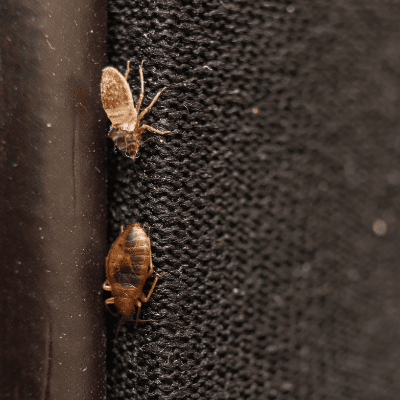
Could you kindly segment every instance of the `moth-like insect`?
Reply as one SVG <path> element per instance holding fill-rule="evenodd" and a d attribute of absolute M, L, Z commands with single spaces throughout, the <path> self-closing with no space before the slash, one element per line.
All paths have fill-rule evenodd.
<path fill-rule="evenodd" d="M 141 302 L 147 302 L 152 294 L 159 277 L 166 273 L 156 277 L 148 295 L 144 296 L 143 289 L 146 279 L 152 275 L 153 269 L 150 240 L 143 228 L 139 223 L 132 223 L 127 226 L 125 230 L 121 227 L 121 233 L 112 245 L 106 260 L 106 274 L 107 278 L 103 285 L 103 289 L 107 291 L 111 291 L 114 297 L 106 299 L 105 304 L 111 313 L 115 316 L 118 316 L 110 310 L 108 306 L 114 303 L 122 317 L 117 330 L 117 335 L 124 321 L 134 321 L 135 307 L 138 306 L 135 329 L 140 321 L 139 316 L 141 308 Z"/>
<path fill-rule="evenodd" d="M 112 67 L 107 67 L 103 70 L 101 82 L 101 96 L 103 107 L 108 116 L 112 124 L 109 135 L 113 140 L 115 145 L 128 157 L 134 160 L 141 144 L 144 144 L 140 139 L 143 131 L 147 129 L 162 135 L 171 131 L 163 132 L 144 124 L 140 126 L 140 121 L 146 113 L 150 110 L 161 94 L 166 88 L 164 87 L 154 98 L 149 106 L 139 113 L 144 94 L 144 83 L 142 67 L 144 61 L 142 61 L 139 71 L 141 82 L 141 91 L 136 108 L 134 105 L 132 94 L 129 86 L 127 80 L 130 69 L 129 68 L 130 60 L 127 64 L 127 69 L 124 76 L 116 69 Z"/>

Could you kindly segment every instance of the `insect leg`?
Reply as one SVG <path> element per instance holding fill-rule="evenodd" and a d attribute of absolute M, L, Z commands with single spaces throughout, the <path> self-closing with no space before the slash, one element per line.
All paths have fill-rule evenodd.
<path fill-rule="evenodd" d="M 147 274 L 147 277 L 150 277 L 152 275 L 153 271 L 152 255 L 151 248 L 151 242 L 150 244 L 150 268 Z M 150 231 L 149 232 L 150 234 Z"/>
<path fill-rule="evenodd" d="M 144 62 L 143 60 L 139 69 L 141 82 L 141 91 L 140 95 L 136 108 L 136 112 L 139 113 L 140 108 L 142 101 L 144 97 L 144 80 L 143 75 L 142 66 Z"/>
<path fill-rule="evenodd" d="M 103 287 L 102 285 L 103 290 L 110 291 L 112 291 L 111 287 L 108 281 L 109 280 L 106 280 L 103 285 Z"/>
<path fill-rule="evenodd" d="M 165 271 L 164 273 L 156 277 L 154 282 L 146 298 L 143 293 L 143 291 L 141 297 L 140 295 L 140 300 L 144 301 L 142 302 L 147 302 L 152 294 L 152 293 L 159 278 L 165 274 Z"/>
<path fill-rule="evenodd" d="M 128 145 L 128 136 L 126 133 L 125 138 L 125 147 L 126 145 L 125 150 L 125 155 L 127 155 Z"/>
<path fill-rule="evenodd" d="M 127 78 L 130 71 L 129 64 L 130 66 L 130 61 L 128 61 L 127 64 L 127 69 L 125 73 L 125 79 L 127 82 Z"/>
<path fill-rule="evenodd" d="M 162 135 L 166 133 L 171 133 L 171 131 L 167 131 L 163 132 L 151 127 L 147 125 L 143 125 L 140 127 L 141 133 L 146 129 L 148 129 Z"/>
<path fill-rule="evenodd" d="M 138 308 L 137 313 L 137 317 L 135 326 L 135 330 L 137 328 L 137 324 L 140 320 L 139 319 L 139 315 L 141 308 L 141 303 L 138 299 L 137 301 L 137 304 L 136 304 Z"/>
<path fill-rule="evenodd" d="M 161 94 L 166 88 L 165 86 L 155 97 L 152 101 L 150 105 L 143 110 L 140 114 L 138 118 L 138 120 L 137 124 L 139 124 L 140 119 L 150 110 Z"/>
<path fill-rule="evenodd" d="M 108 310 L 114 317 L 118 317 L 118 314 L 115 313 L 111 311 L 110 307 L 109 309 L 109 304 L 114 304 L 114 297 L 112 298 L 106 299 L 105 304 Z"/>
<path fill-rule="evenodd" d="M 115 338 L 116 339 L 120 330 L 120 329 L 125 322 L 125 319 L 124 318 L 120 318 L 119 324 L 117 330 Z"/>
<path fill-rule="evenodd" d="M 136 305 L 138 307 L 137 316 L 135 327 L 136 330 L 137 326 L 137 323 L 140 322 L 146 322 L 151 321 L 156 322 L 156 321 L 151 319 L 147 320 L 141 320 L 139 319 L 139 315 L 141 308 L 141 303 L 138 299 Z"/>

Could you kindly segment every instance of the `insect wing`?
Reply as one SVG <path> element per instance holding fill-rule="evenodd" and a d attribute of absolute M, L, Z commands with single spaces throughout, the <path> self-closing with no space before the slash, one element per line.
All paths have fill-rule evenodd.
<path fill-rule="evenodd" d="M 124 77 L 119 71 L 112 67 L 107 67 L 103 70 L 101 82 L 101 96 L 103 107 L 112 123 L 113 127 L 117 128 L 124 124 L 131 124 L 137 117 L 136 108 L 135 110 L 132 94 L 128 84 Z"/>

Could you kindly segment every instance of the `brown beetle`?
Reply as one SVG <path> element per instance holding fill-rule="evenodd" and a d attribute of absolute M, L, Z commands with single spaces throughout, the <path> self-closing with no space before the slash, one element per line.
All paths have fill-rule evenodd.
<path fill-rule="evenodd" d="M 139 319 L 139 315 L 141 308 L 141 302 L 147 302 L 151 295 L 160 276 L 164 275 L 157 276 L 147 296 L 144 295 L 143 289 L 146 279 L 152 275 L 153 269 L 150 240 L 143 228 L 139 223 L 133 223 L 128 225 L 125 229 L 121 226 L 121 233 L 112 245 L 108 254 L 106 261 L 106 274 L 107 278 L 103 285 L 103 289 L 107 291 L 111 291 L 114 296 L 106 300 L 105 305 L 114 316 L 118 316 L 109 309 L 109 304 L 114 304 L 122 316 L 117 331 L 117 335 L 123 322 L 134 320 L 135 306 L 138 306 L 135 329 L 138 321 L 145 321 Z"/>

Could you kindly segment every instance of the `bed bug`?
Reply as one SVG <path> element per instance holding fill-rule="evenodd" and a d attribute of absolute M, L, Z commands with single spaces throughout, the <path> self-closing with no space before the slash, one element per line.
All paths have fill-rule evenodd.
<path fill-rule="evenodd" d="M 124 231 L 121 226 L 121 233 L 114 242 L 111 247 L 106 260 L 106 280 L 103 285 L 103 289 L 107 291 L 111 291 L 114 297 L 108 298 L 105 302 L 106 307 L 114 316 L 118 316 L 110 310 L 109 305 L 114 304 L 117 308 L 121 316 L 120 322 L 117 331 L 118 333 L 123 323 L 127 321 L 134 321 L 135 307 L 138 306 L 135 329 L 140 321 L 139 316 L 142 302 L 147 302 L 152 294 L 159 277 L 166 273 L 156 277 L 152 286 L 147 296 L 143 293 L 143 287 L 147 278 L 152 275 L 153 269 L 150 240 L 143 227 L 138 223 L 132 223 L 127 226 Z"/>
<path fill-rule="evenodd" d="M 134 160 L 141 144 L 144 144 L 140 139 L 143 131 L 147 129 L 162 135 L 171 131 L 163 132 L 144 124 L 140 126 L 140 121 L 146 113 L 150 110 L 161 94 L 166 88 L 164 87 L 154 98 L 148 107 L 147 107 L 139 114 L 142 101 L 144 96 L 143 61 L 139 69 L 141 84 L 141 92 L 135 108 L 132 95 L 127 79 L 130 70 L 129 66 L 130 60 L 127 64 L 127 69 L 124 76 L 116 69 L 112 67 L 107 67 L 102 71 L 101 88 L 101 96 L 103 107 L 112 124 L 109 135 L 113 140 L 115 145 L 128 157 Z"/>

